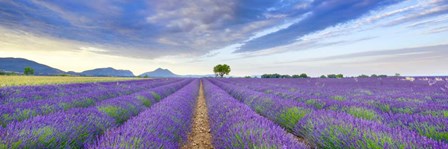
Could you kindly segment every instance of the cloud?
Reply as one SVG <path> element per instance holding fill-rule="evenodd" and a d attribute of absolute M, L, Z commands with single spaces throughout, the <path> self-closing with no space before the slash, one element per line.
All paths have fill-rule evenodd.
<path fill-rule="evenodd" d="M 279 1 L 267 0 L 230 0 L 226 1 L 216 0 L 137 0 L 133 1 L 121 0 L 95 0 L 60 1 L 54 0 L 4 1 L 0 0 L 0 26 L 9 29 L 47 38 L 69 40 L 82 43 L 76 50 L 80 47 L 96 47 L 107 51 L 95 50 L 89 52 L 138 58 L 148 58 L 152 59 L 174 55 L 186 57 L 205 55 L 211 51 L 235 44 L 245 43 L 237 52 L 251 52 L 266 49 L 280 49 L 284 46 L 299 41 L 303 41 L 301 37 L 361 18 L 373 11 L 398 3 L 400 0 L 283 0 Z M 349 28 L 330 32 L 322 36 L 327 37 L 345 33 L 365 24 L 393 16 L 413 12 L 418 8 L 410 7 L 405 7 L 392 12 L 375 15 Z M 447 2 L 431 0 L 426 7 L 433 7 L 437 4 L 437 12 L 444 12 L 441 5 Z M 335 41 L 330 42 L 318 42 L 322 45 L 333 45 Z M 310 41 L 301 44 L 306 46 Z M 307 46 L 314 49 L 316 46 Z M 408 21 L 414 20 L 402 18 Z"/>
<path fill-rule="evenodd" d="M 440 27 L 432 29 L 427 33 L 437 33 L 448 32 L 448 26 L 442 26 L 444 27 Z"/>
<path fill-rule="evenodd" d="M 243 1 L 231 0 L 227 1 L 211 0 L 138 0 L 134 1 L 114 0 L 102 0 L 92 1 L 88 0 L 70 1 L 62 1 L 50 0 L 46 1 L 32 0 L 30 1 L 0 1 L 0 25 L 15 30 L 19 30 L 40 36 L 48 36 L 98 45 L 108 48 L 107 54 L 135 57 L 155 58 L 170 55 L 202 55 L 212 50 L 245 40 L 260 30 L 274 26 L 287 18 L 294 18 L 298 9 L 295 4 L 304 3 L 293 0 L 276 1 L 266 0 L 249 0 Z"/>
<path fill-rule="evenodd" d="M 325 47 L 335 46 L 336 45 L 353 44 L 359 42 L 365 41 L 377 38 L 379 38 L 378 37 L 373 37 L 358 38 L 360 39 L 350 40 L 345 40 L 329 41 L 325 41 L 322 39 L 318 38 L 302 39 L 299 41 L 295 43 L 287 45 L 260 51 L 252 52 L 241 53 L 242 56 L 246 58 L 250 57 L 267 56 L 275 54 L 278 54 L 290 51 L 304 51 L 313 49 L 317 49 Z M 234 60 L 238 59 L 239 58 L 235 58 Z"/>
<path fill-rule="evenodd" d="M 216 28 L 222 28 L 224 24 L 223 22 L 232 21 L 234 14 L 234 10 L 236 6 L 236 0 L 222 1 L 198 0 L 186 0 L 182 1 L 174 0 L 152 0 L 147 7 L 152 7 L 154 13 L 149 14 L 146 18 L 147 23 L 156 24 L 164 27 L 164 28 L 172 33 L 179 32 L 186 32 L 197 31 L 201 33 L 207 33 L 208 30 L 212 30 Z"/>
<path fill-rule="evenodd" d="M 423 21 L 415 23 L 412 24 L 407 27 L 409 28 L 416 29 L 418 28 L 431 26 L 447 23 L 448 21 L 448 16 L 445 17 L 444 17 L 437 19 L 437 18 L 433 20 Z"/>
<path fill-rule="evenodd" d="M 445 59 L 448 58 L 448 50 L 446 50 L 448 47 L 447 43 L 444 45 L 426 46 L 413 48 L 395 49 L 387 50 L 371 51 L 356 53 L 341 55 L 325 57 L 308 59 L 299 60 L 295 61 L 285 62 L 283 63 L 288 63 L 311 62 L 329 61 L 342 60 L 347 60 L 359 58 L 373 58 L 374 60 L 377 58 L 383 58 L 388 57 L 389 62 L 393 60 L 393 59 L 403 61 L 407 61 L 412 60 L 408 58 L 419 59 L 430 59 L 436 57 L 441 58 L 445 57 Z M 378 61 L 380 60 L 375 60 Z"/>
<path fill-rule="evenodd" d="M 279 31 L 253 40 L 248 42 L 243 46 L 236 52 L 241 52 L 256 51 L 271 48 L 278 46 L 289 44 L 295 42 L 297 38 L 317 31 L 349 21 L 356 19 L 364 15 L 373 10 L 394 4 L 399 1 L 393 0 L 365 0 L 361 1 L 357 0 L 314 0 L 306 10 L 312 14 L 300 22 L 299 22 L 285 29 Z"/>
<path fill-rule="evenodd" d="M 92 47 L 81 47 L 78 49 L 80 49 L 87 52 L 107 52 L 108 50 L 98 48 Z"/>
<path fill-rule="evenodd" d="M 448 1 L 440 0 L 428 0 L 415 5 L 413 7 L 409 7 L 409 8 L 406 13 L 400 13 L 402 16 L 395 19 L 383 25 L 384 26 L 394 26 L 410 22 L 413 22 L 442 15 L 446 15 L 448 12 Z"/>

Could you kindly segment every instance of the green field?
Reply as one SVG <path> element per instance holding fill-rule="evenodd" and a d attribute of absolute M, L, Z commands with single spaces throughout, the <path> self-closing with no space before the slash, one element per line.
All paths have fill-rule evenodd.
<path fill-rule="evenodd" d="M 57 76 L 0 76 L 0 87 L 13 86 L 37 85 L 58 84 L 80 83 L 93 82 L 99 82 L 116 81 L 131 80 L 139 79 L 141 78 L 136 78 L 114 77 L 79 77 Z"/>

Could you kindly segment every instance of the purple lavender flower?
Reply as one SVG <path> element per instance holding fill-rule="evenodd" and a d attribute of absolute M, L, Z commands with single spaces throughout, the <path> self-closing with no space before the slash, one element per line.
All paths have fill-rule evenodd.
<path fill-rule="evenodd" d="M 371 121 L 360 119 L 344 113 L 327 110 L 318 110 L 306 115 L 296 126 L 294 131 L 309 140 L 315 143 L 319 148 L 431 148 L 440 149 L 447 148 L 448 144 L 439 141 L 435 141 L 426 137 L 420 135 L 412 131 L 398 127 L 389 127 L 385 125 Z"/>
<path fill-rule="evenodd" d="M 136 117 L 132 118 L 121 126 L 115 129 L 108 131 L 96 141 L 92 144 L 86 144 L 86 148 L 96 148 L 100 149 L 107 148 L 179 148 L 182 143 L 187 140 L 187 135 L 191 128 L 192 115 L 198 91 L 199 81 L 197 79 L 160 102 L 154 105 L 149 109 L 144 111 Z"/>
<path fill-rule="evenodd" d="M 291 131 L 291 124 L 295 125 L 298 122 L 304 121 L 303 116 L 307 117 L 308 113 L 321 109 L 332 112 L 337 111 L 342 114 L 349 115 L 358 121 L 366 121 L 384 129 L 398 129 L 408 136 L 415 136 L 420 139 L 429 140 L 433 146 L 426 144 L 411 144 L 402 138 L 396 138 L 395 142 L 386 142 L 384 145 L 390 147 L 399 145 L 410 146 L 423 146 L 437 148 L 441 146 L 445 147 L 445 143 L 436 140 L 446 141 L 447 128 L 446 127 L 447 120 L 444 114 L 448 108 L 447 95 L 438 90 L 437 85 L 429 86 L 424 82 L 418 81 L 410 83 L 394 78 L 383 79 L 385 80 L 373 79 L 361 79 L 357 80 L 349 79 L 215 79 L 210 80 L 244 103 L 248 105 L 256 112 L 266 117 L 299 136 L 305 136 L 296 128 Z M 341 147 L 340 143 L 334 144 L 338 137 L 345 137 L 344 130 L 337 129 L 336 134 L 336 138 L 327 138 L 316 142 L 321 147 Z M 358 138 L 365 143 L 369 142 L 369 138 Z M 363 128 L 360 126 L 353 126 L 353 130 Z M 372 132 L 366 132 L 374 135 L 376 134 Z M 287 101 L 293 106 L 288 106 Z M 356 148 L 363 148 L 361 145 Z M 311 124 L 309 128 L 313 128 Z"/>
<path fill-rule="evenodd" d="M 73 109 L 69 111 L 56 113 L 46 116 L 38 116 L 32 119 L 21 122 L 13 122 L 5 128 L 6 135 L 2 136 L 0 146 L 3 146 L 7 148 L 61 148 L 76 147 L 82 145 L 83 142 L 93 140 L 95 136 L 100 134 L 108 128 L 116 126 L 114 119 L 93 108 L 87 109 Z"/>
<path fill-rule="evenodd" d="M 97 102 L 116 97 L 131 94 L 136 92 L 161 86 L 169 85 L 173 83 L 181 81 L 182 80 L 169 80 L 168 82 L 164 80 L 158 81 L 149 81 L 145 83 L 141 81 L 137 82 L 124 82 L 119 84 L 119 85 L 108 83 L 113 86 L 105 86 L 101 88 L 108 88 L 105 90 L 102 89 L 98 90 L 92 89 L 89 92 L 72 95 L 68 97 L 64 97 L 60 99 L 46 100 L 34 100 L 26 102 L 4 104 L 0 106 L 0 124 L 4 126 L 13 121 L 22 121 L 34 117 L 38 115 L 45 115 L 56 112 L 61 111 L 68 110 L 72 108 L 93 106 Z M 37 86 L 36 88 L 45 88 L 43 87 Z M 68 92 L 71 90 L 67 90 Z"/>
<path fill-rule="evenodd" d="M 213 137 L 213 143 L 215 148 L 294 148 L 296 149 L 301 148 L 310 148 L 299 141 L 293 135 L 289 134 L 283 129 L 267 119 L 258 115 L 247 106 L 239 102 L 224 91 L 206 80 L 205 79 L 204 84 L 210 120 L 211 130 Z"/>
<path fill-rule="evenodd" d="M 187 79 L 182 81 L 129 95 L 103 101 L 92 107 L 81 109 L 73 109 L 63 112 L 59 112 L 43 116 L 39 116 L 20 122 L 13 122 L 4 129 L 5 134 L 0 136 L 1 138 L 0 147 L 11 148 L 80 148 L 86 143 L 91 143 L 97 136 L 101 134 L 107 129 L 112 128 L 143 111 L 149 106 L 159 101 L 154 95 L 156 93 L 158 98 L 164 98 L 192 81 Z M 152 103 L 147 106 L 147 102 Z"/>

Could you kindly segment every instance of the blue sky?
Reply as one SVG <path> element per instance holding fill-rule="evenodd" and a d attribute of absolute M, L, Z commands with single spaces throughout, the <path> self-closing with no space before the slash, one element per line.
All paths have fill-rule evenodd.
<path fill-rule="evenodd" d="M 314 76 L 332 73 L 343 73 L 348 75 L 371 74 L 389 74 L 400 73 L 404 75 L 448 75 L 448 8 L 448 1 L 444 0 L 280 0 L 158 0 L 80 0 L 74 1 L 52 0 L 0 0 L 0 57 L 22 57 L 37 61 L 67 71 L 71 70 L 78 71 L 100 67 L 111 67 L 130 70 L 137 74 L 160 67 L 167 68 L 179 74 L 209 74 L 213 66 L 219 63 L 228 63 L 234 71 L 230 74 L 239 76 L 272 73 L 295 74 L 305 72 Z"/>

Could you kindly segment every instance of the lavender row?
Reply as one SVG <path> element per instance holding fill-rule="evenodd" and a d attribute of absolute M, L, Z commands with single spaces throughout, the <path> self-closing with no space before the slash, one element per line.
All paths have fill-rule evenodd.
<path fill-rule="evenodd" d="M 331 99 L 321 99 L 321 98 L 298 101 L 306 103 L 308 107 L 315 110 L 324 109 L 337 111 L 349 114 L 358 118 L 380 122 L 391 127 L 399 127 L 414 131 L 424 136 L 437 140 L 448 142 L 447 133 L 448 135 L 448 123 L 447 114 L 443 114 L 444 108 L 446 113 L 448 113 L 448 109 L 447 105 L 439 104 L 436 105 L 432 104 L 409 104 L 409 102 L 396 100 L 396 101 L 377 99 L 379 100 L 369 100 L 365 98 L 359 99 L 347 99 L 341 100 L 347 96 L 339 96 L 339 100 Z M 283 94 L 280 97 L 287 100 L 293 94 L 283 90 Z M 258 85 L 251 85 L 252 89 L 261 88 L 269 89 L 269 87 Z M 431 114 L 425 114 L 428 110 L 439 112 L 431 112 Z M 235 82 L 239 82 L 244 80 L 232 80 Z M 328 94 L 324 89 L 321 92 Z M 262 84 L 262 82 L 258 80 L 258 84 Z M 241 83 L 232 83 L 236 85 Z M 231 80 L 226 82 L 232 82 Z M 441 109 L 437 109 L 438 106 Z"/>
<path fill-rule="evenodd" d="M 69 98 L 73 98 L 73 96 L 79 96 L 86 95 L 94 93 L 99 93 L 101 92 L 108 93 L 112 91 L 127 91 L 131 92 L 133 90 L 141 90 L 146 88 L 151 85 L 153 86 L 159 84 L 166 84 L 171 82 L 175 82 L 177 80 L 164 80 L 152 79 L 154 80 L 130 81 L 114 82 L 110 82 L 102 84 L 92 83 L 78 84 L 77 86 L 71 85 L 70 86 L 66 85 L 62 85 L 57 88 L 57 90 L 51 91 L 53 90 L 36 91 L 26 92 L 22 90 L 20 94 L 12 95 L 8 97 L 3 97 L 3 105 L 8 106 L 13 106 L 17 104 L 23 104 L 28 102 L 45 101 L 59 100 Z M 44 87 L 54 88 L 54 85 L 47 85 L 45 86 L 33 86 L 36 88 L 46 88 Z M 68 88 L 62 88 L 66 86 Z"/>
<path fill-rule="evenodd" d="M 393 136 L 396 132 L 391 130 L 400 130 L 400 135 L 405 137 L 399 137 L 389 138 L 394 144 L 383 144 L 377 141 L 375 145 L 384 147 L 391 146 L 410 148 L 414 147 L 421 148 L 437 148 L 446 146 L 446 143 L 439 141 L 435 141 L 422 136 L 415 132 L 399 127 L 390 127 L 384 124 L 378 122 L 368 121 L 340 112 L 328 111 L 329 117 L 334 116 L 330 112 L 347 116 L 338 123 L 334 123 L 332 119 L 319 119 L 315 116 L 307 116 L 310 115 L 315 115 L 316 110 L 308 107 L 302 103 L 294 102 L 282 99 L 276 96 L 268 95 L 241 87 L 224 83 L 214 80 L 211 81 L 216 84 L 244 103 L 250 106 L 253 110 L 292 132 L 296 135 L 303 137 L 314 142 L 317 147 L 326 148 L 331 148 L 335 147 L 340 148 L 348 148 L 352 147 L 357 148 L 363 148 L 363 146 L 353 146 L 353 144 L 343 143 L 338 143 L 338 139 L 322 139 L 317 141 L 313 138 L 317 138 L 331 134 L 335 134 L 331 137 L 341 138 L 362 144 L 371 144 L 371 138 L 373 138 Z M 370 127 L 363 127 L 356 125 L 351 121 L 344 121 L 344 119 L 356 121 L 364 121 L 380 129 L 374 129 L 375 133 L 363 133 L 368 131 L 363 129 L 370 129 Z M 348 131 L 344 129 L 338 129 L 341 127 L 347 127 L 347 129 L 356 130 L 354 134 L 346 133 Z M 323 117 L 325 117 L 325 112 L 319 112 Z M 321 125 L 321 129 L 315 130 L 316 127 Z M 357 135 L 360 135 L 364 137 L 354 137 Z M 309 123 L 309 125 L 303 125 L 303 123 Z M 306 131 L 304 130 L 313 130 L 315 131 Z M 316 131 L 321 133 L 313 133 Z"/>
<path fill-rule="evenodd" d="M 377 122 L 381 123 L 393 128 L 399 127 L 407 129 L 415 132 L 421 135 L 431 138 L 435 140 L 440 140 L 448 142 L 448 118 L 427 114 L 397 113 L 385 111 L 374 106 L 367 104 L 359 102 L 339 101 L 324 102 L 316 100 L 309 100 L 311 101 L 306 103 L 311 103 L 315 106 L 317 102 L 324 103 L 321 109 L 324 109 L 336 111 L 352 115 L 354 117 Z M 387 104 L 379 104 L 377 105 L 386 108 Z M 405 103 L 400 105 L 404 108 L 403 109 L 407 108 Z"/>
<path fill-rule="evenodd" d="M 90 83 L 81 83 L 75 84 L 55 85 L 33 86 L 8 87 L 6 88 L 0 88 L 0 104 L 9 104 L 25 102 L 37 100 L 55 100 L 72 96 L 73 95 L 82 94 L 90 92 L 94 90 L 98 92 L 99 91 L 105 91 L 111 88 L 126 88 L 129 86 L 142 86 L 143 84 L 147 84 L 160 82 L 166 80 L 140 80 L 136 81 L 126 81 L 112 82 Z"/>
<path fill-rule="evenodd" d="M 105 86 L 117 83 L 115 82 L 103 82 L 99 83 L 78 83 L 68 84 L 60 85 L 62 84 L 53 85 L 31 86 L 24 86 L 8 87 L 0 88 L 0 103 L 3 104 L 7 99 L 20 98 L 26 96 L 30 94 L 35 95 L 53 93 L 55 93 L 54 97 L 58 96 L 60 92 L 65 92 L 67 89 L 75 91 L 80 90 L 82 91 L 85 87 L 86 88 Z M 125 81 L 131 83 L 137 82 L 141 82 L 139 81 Z"/>
<path fill-rule="evenodd" d="M 281 93 L 289 93 L 289 95 L 297 94 L 299 96 L 290 96 L 299 98 L 305 96 L 310 96 L 310 98 L 333 98 L 334 95 L 339 95 L 348 98 L 355 98 L 361 95 L 375 95 L 373 97 L 388 98 L 392 99 L 401 98 L 415 98 L 424 99 L 423 102 L 434 102 L 438 103 L 442 102 L 446 103 L 448 101 L 437 99 L 441 96 L 447 96 L 442 89 L 448 89 L 448 83 L 444 80 L 438 80 L 435 78 L 429 80 L 409 81 L 398 78 L 370 78 L 368 79 L 350 78 L 344 79 L 264 79 L 261 81 L 258 79 L 243 79 L 221 80 L 230 83 L 247 86 L 251 88 L 254 87 L 263 91 L 276 93 L 280 95 L 284 95 Z M 323 89 L 326 92 L 322 92 Z"/>
<path fill-rule="evenodd" d="M 125 88 L 112 88 L 105 91 L 93 91 L 89 93 L 74 95 L 68 98 L 57 100 L 52 100 L 48 101 L 44 100 L 36 100 L 36 101 L 13 104 L 12 105 L 8 104 L 0 105 L 1 116 L 0 123 L 3 127 L 9 123 L 13 121 L 22 121 L 34 117 L 38 115 L 44 115 L 60 111 L 70 110 L 71 108 L 88 107 L 93 105 L 97 102 L 112 98 L 130 94 L 146 89 L 150 89 L 159 86 L 168 85 L 172 82 L 159 81 L 161 82 L 155 81 L 157 82 L 152 81 L 152 83 L 144 84 L 139 85 L 141 86 L 128 86 Z"/>
<path fill-rule="evenodd" d="M 448 116 L 448 93 L 448 82 L 439 78 L 421 79 L 414 81 L 401 80 L 403 78 L 382 78 L 368 79 L 349 78 L 345 79 L 263 79 L 262 81 L 258 79 L 243 79 L 221 80 L 235 85 L 244 86 L 253 90 L 273 94 L 286 99 L 296 100 L 300 102 L 305 102 L 310 99 L 317 99 L 330 102 L 336 100 L 340 101 L 359 102 L 369 104 L 385 110 L 385 112 L 415 114 L 426 114 L 441 117 Z M 381 106 L 386 104 L 386 108 Z"/>
<path fill-rule="evenodd" d="M 99 111 L 95 108 L 90 108 L 86 109 L 73 109 L 66 112 L 60 112 L 46 116 L 39 116 L 32 119 L 17 123 L 12 123 L 5 128 L 5 133 L 1 136 L 0 148 L 10 148 L 14 149 L 25 148 L 75 148 L 85 141 L 92 140 L 95 136 L 100 134 L 108 128 L 117 126 L 113 118 L 106 115 L 106 114 Z"/>
<path fill-rule="evenodd" d="M 269 120 L 253 112 L 248 106 L 238 102 L 238 101 L 221 89 L 208 81 L 204 81 L 204 85 L 210 120 L 211 130 L 213 137 L 213 143 L 214 147 L 219 149 L 230 148 L 293 148 L 297 149 L 302 148 L 310 148 L 302 143 L 298 142 L 296 137 L 288 133 L 280 127 Z"/>
<path fill-rule="evenodd" d="M 212 78 L 210 81 L 227 92 L 236 99 L 247 105 L 256 112 L 265 117 L 279 124 L 283 127 L 290 131 L 295 127 L 295 125 L 303 116 L 312 110 L 307 108 L 305 104 L 289 100 L 284 100 L 275 96 L 262 93 L 241 87 L 220 82 Z"/>
<path fill-rule="evenodd" d="M 106 130 L 115 127 L 124 122 L 131 117 L 136 115 L 148 107 L 156 103 L 176 90 L 186 85 L 190 80 L 186 80 L 181 82 L 144 91 L 144 92 L 112 99 L 101 102 L 94 107 L 82 109 L 77 108 L 64 112 L 60 112 L 45 116 L 40 116 L 21 122 L 14 122 L 9 125 L 3 130 L 4 132 L 1 136 L 0 148 L 81 148 L 85 143 L 90 143 L 98 136 L 102 134 Z"/>
<path fill-rule="evenodd" d="M 96 108 L 101 111 L 112 117 L 116 120 L 116 123 L 121 124 L 128 119 L 133 116 L 141 112 L 144 108 L 149 107 L 160 101 L 164 98 L 172 94 L 178 90 L 185 86 L 193 80 L 189 79 L 186 79 L 184 80 L 170 84 L 154 88 L 140 92 L 129 95 L 123 96 L 116 98 L 102 101 L 96 104 Z"/>
<path fill-rule="evenodd" d="M 322 148 L 420 148 L 443 149 L 448 148 L 448 144 L 440 141 L 435 141 L 404 128 L 398 127 L 389 127 L 380 123 L 357 118 L 347 114 L 330 110 L 317 110 L 319 111 L 314 111 L 308 114 L 301 120 L 297 124 L 294 130 L 296 134 L 303 136 L 308 140 L 315 143 Z"/>
<path fill-rule="evenodd" d="M 395 111 L 389 107 L 387 103 L 377 103 L 373 106 L 369 104 L 361 102 L 351 101 L 324 100 L 320 99 L 310 99 L 305 101 L 307 107 L 314 110 L 325 109 L 330 110 L 337 111 L 349 114 L 355 117 L 367 120 L 375 121 L 387 125 L 391 127 L 399 127 L 414 131 L 424 136 L 431 138 L 435 140 L 440 140 L 448 142 L 448 136 L 447 138 L 448 130 L 448 118 L 441 116 L 434 115 L 430 114 L 423 114 L 401 113 L 391 112 Z M 395 110 L 406 110 L 411 108 L 405 104 L 401 103 L 400 105 L 396 105 L 396 107 L 403 107 L 401 108 L 395 108 Z"/>
<path fill-rule="evenodd" d="M 132 118 L 121 126 L 115 129 L 108 131 L 102 136 L 95 141 L 95 143 L 86 145 L 86 148 L 96 148 L 101 149 L 106 148 L 110 149 L 119 148 L 179 148 L 181 144 L 187 140 L 187 133 L 191 130 L 192 115 L 197 95 L 198 95 L 198 80 L 195 80 L 183 88 L 165 99 L 159 103 L 144 111 L 136 117 Z"/>

